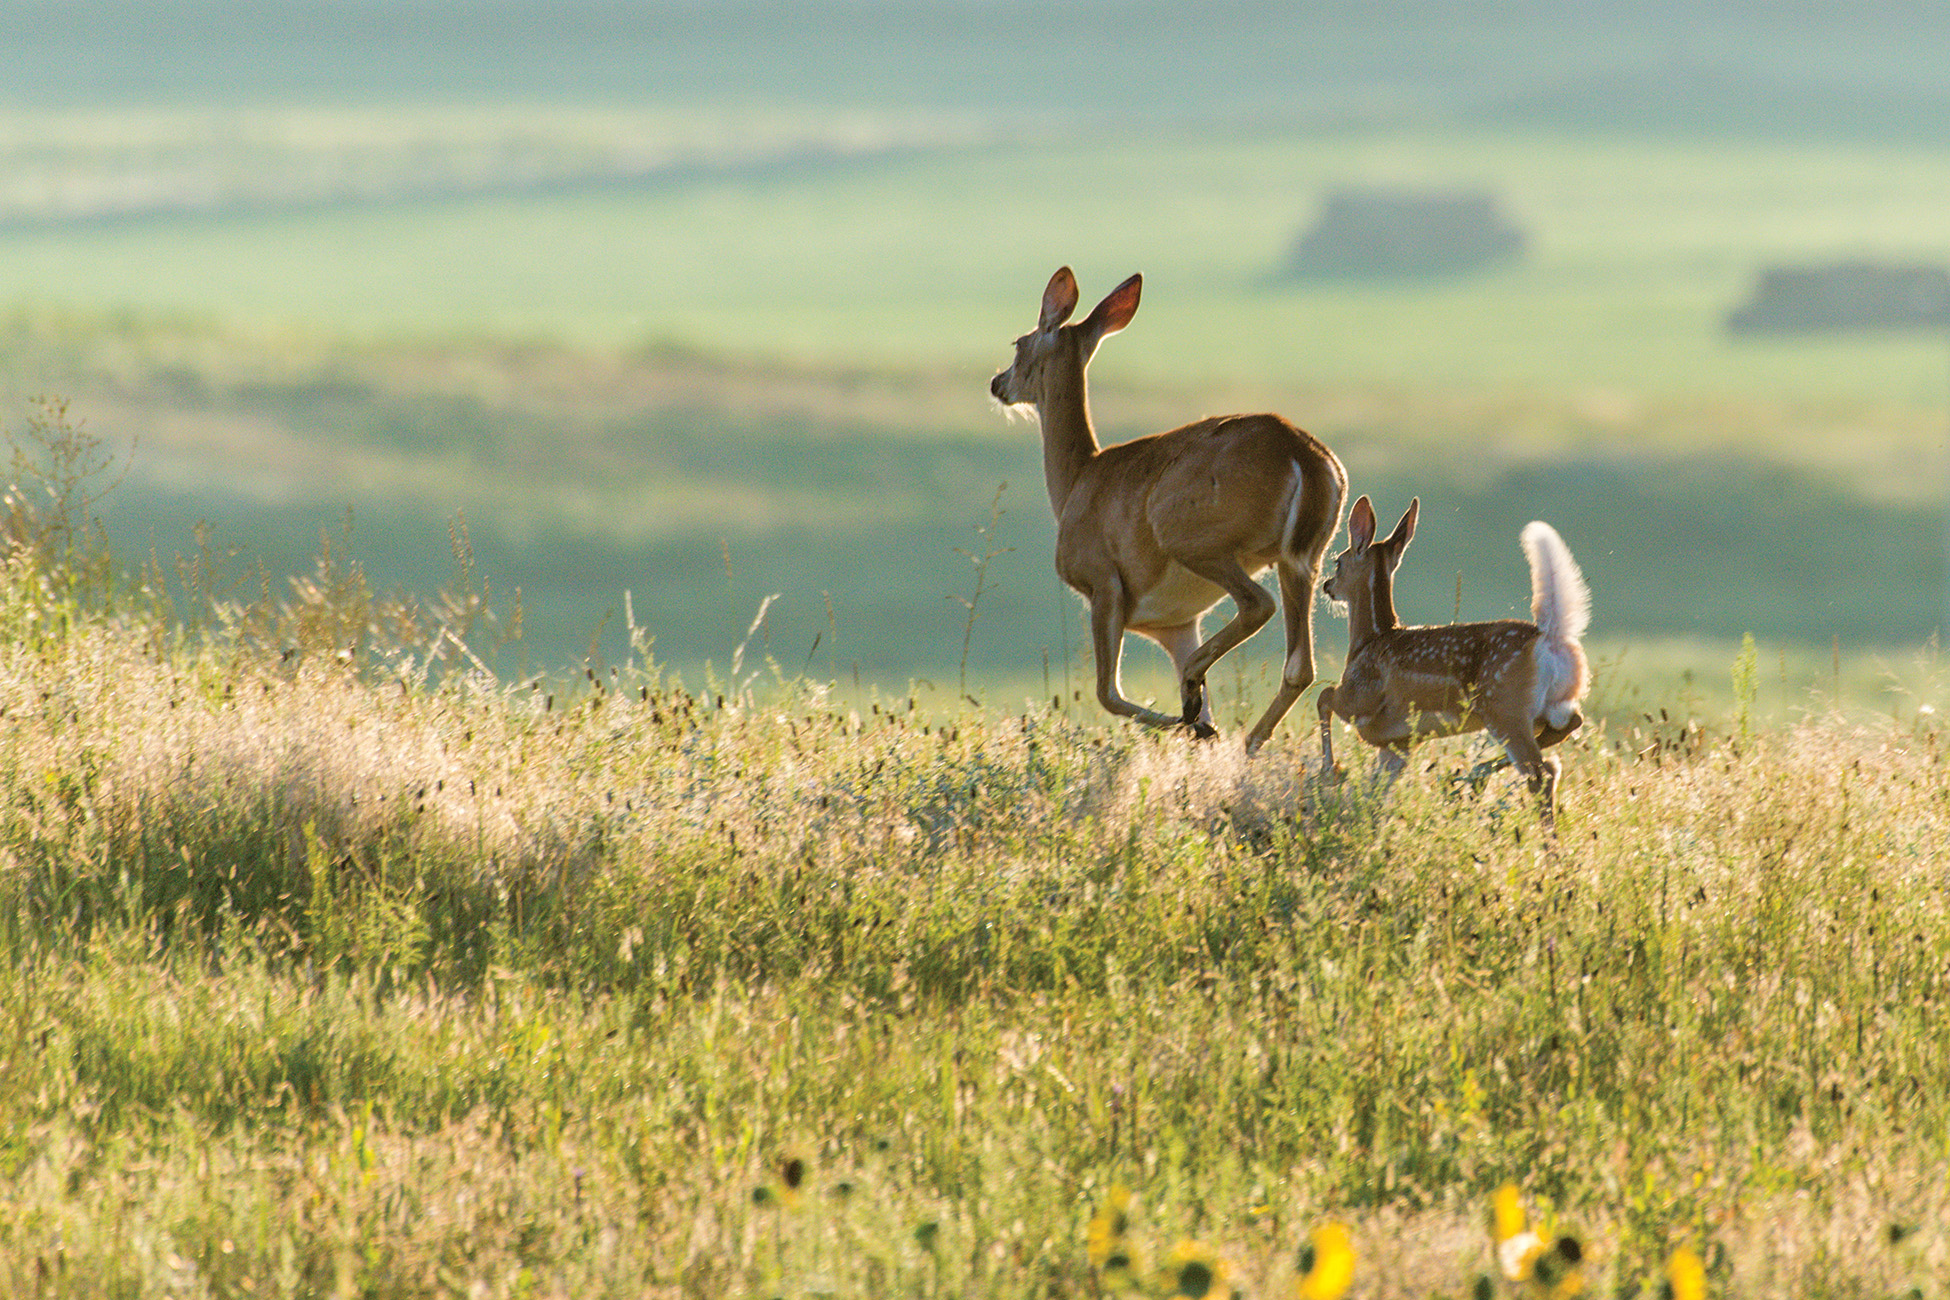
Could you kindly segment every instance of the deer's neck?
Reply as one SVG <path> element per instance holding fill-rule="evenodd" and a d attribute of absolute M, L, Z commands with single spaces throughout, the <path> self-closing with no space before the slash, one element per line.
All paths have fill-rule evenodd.
<path fill-rule="evenodd" d="M 1074 383 L 1052 385 L 1038 411 L 1042 433 L 1046 482 L 1053 509 L 1060 518 L 1065 503 L 1082 472 L 1099 451 L 1082 374 L 1080 369 Z"/>
<path fill-rule="evenodd" d="M 1349 595 L 1350 654 L 1357 653 L 1367 642 L 1401 625 L 1394 605 L 1392 590 L 1392 576 L 1384 562 L 1376 562 L 1370 570 L 1367 581 L 1358 585 Z"/>

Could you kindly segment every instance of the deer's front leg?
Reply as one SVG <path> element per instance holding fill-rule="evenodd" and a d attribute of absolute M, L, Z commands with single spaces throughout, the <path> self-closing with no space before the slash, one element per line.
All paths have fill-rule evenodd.
<path fill-rule="evenodd" d="M 1322 690 L 1317 700 L 1317 704 L 1322 750 L 1321 778 L 1326 781 L 1337 781 L 1345 775 L 1335 764 L 1332 742 L 1332 721 L 1335 711 L 1336 687 L 1330 684 Z"/>
<path fill-rule="evenodd" d="M 1121 582 L 1114 577 L 1089 592 L 1093 643 L 1097 674 L 1097 696 L 1101 705 L 1112 714 L 1131 718 L 1145 725 L 1162 728 L 1178 725 L 1179 719 L 1131 702 L 1122 695 L 1120 669 L 1122 645 L 1125 628 L 1125 594 Z"/>

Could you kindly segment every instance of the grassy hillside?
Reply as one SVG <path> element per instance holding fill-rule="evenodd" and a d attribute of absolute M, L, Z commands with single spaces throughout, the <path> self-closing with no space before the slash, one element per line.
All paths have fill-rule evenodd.
<path fill-rule="evenodd" d="M 768 0 L 0 0 L 0 422 L 16 442 L 0 538 L 0 1294 L 366 1297 L 1300 1295 L 1308 1242 L 1339 1224 L 1355 1252 L 1351 1296 L 1421 1300 L 1549 1290 L 1504 1283 L 1490 1207 L 1512 1194 L 1544 1236 L 1575 1239 L 1583 1294 L 1652 1298 L 1691 1255 L 1715 1297 L 1950 1297 L 1950 1112 L 1938 1001 L 1950 987 L 1943 700 L 1945 340 L 1935 333 L 1729 340 L 1721 320 L 1768 262 L 1950 258 L 1941 12 L 1917 0 L 1832 17 L 1753 3 L 1466 6 L 987 0 L 779 5 Z M 1419 493 L 1424 522 L 1399 586 L 1408 618 L 1500 616 L 1523 603 L 1517 528 L 1541 515 L 1568 538 L 1595 590 L 1593 725 L 1567 746 L 1556 844 L 1508 777 L 1470 789 L 1471 741 L 1431 745 L 1387 788 L 1344 732 L 1350 780 L 1323 782 L 1306 704 L 1252 764 L 1234 748 L 1279 653 L 1266 639 L 1213 674 L 1225 742 L 1204 746 L 1108 724 L 1088 698 L 1077 603 L 1055 583 L 1034 431 L 991 410 L 983 387 L 1060 262 L 1093 294 L 1142 270 L 1145 308 L 1092 372 L 1104 434 L 1121 439 L 1216 410 L 1278 408 L 1327 438 L 1390 515 Z M 1487 186 L 1532 236 L 1529 255 L 1464 276 L 1366 281 L 1292 278 L 1285 256 L 1328 192 L 1342 185 Z M 1136 694 L 1168 695 L 1159 657 L 1132 649 Z M 1345 627 L 1319 615 L 1326 676 Z"/>
<path fill-rule="evenodd" d="M 1 1143 L 0 1274 L 9 1293 L 422 1296 L 1092 1294 L 1117 1280 L 1092 1262 L 1090 1221 L 1122 1184 L 1138 1197 L 1126 1237 L 1147 1278 L 1177 1244 L 1248 1296 L 1289 1295 L 1300 1244 L 1325 1221 L 1349 1226 L 1358 1296 L 1468 1295 L 1496 1266 L 1485 1222 L 1492 1192 L 1512 1181 L 1541 1225 L 1578 1237 L 1592 1294 L 1653 1295 L 1676 1247 L 1702 1257 L 1714 1295 L 1942 1294 L 1949 1124 L 1935 1006 L 1950 979 L 1950 928 L 1936 879 L 1950 803 L 1940 716 L 1911 708 L 1862 726 L 1827 716 L 1775 730 L 1730 711 L 1592 731 L 1566 747 L 1559 847 L 1543 844 L 1520 788 L 1458 793 L 1466 745 L 1431 746 L 1396 787 L 1318 784 L 1297 736 L 1248 766 L 1234 752 L 1039 711 L 928 710 L 900 697 L 841 707 L 804 680 L 711 696 L 674 689 L 640 656 L 568 694 L 426 669 L 482 633 L 464 614 L 376 606 L 351 574 L 327 570 L 311 592 L 204 607 L 103 585 L 103 555 L 55 499 L 13 498 L 0 643 L 0 891 Z"/>

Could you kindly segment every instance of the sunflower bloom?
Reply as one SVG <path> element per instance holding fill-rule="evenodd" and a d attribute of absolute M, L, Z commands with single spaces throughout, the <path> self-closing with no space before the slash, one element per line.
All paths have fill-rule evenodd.
<path fill-rule="evenodd" d="M 1296 1300 L 1340 1300 L 1351 1284 L 1356 1258 L 1347 1228 L 1340 1223 L 1332 1222 L 1317 1226 L 1312 1232 L 1308 1250 L 1304 1253 L 1302 1274 L 1296 1285 Z"/>
<path fill-rule="evenodd" d="M 1535 1292 L 1551 1300 L 1570 1300 L 1582 1294 L 1585 1286 L 1580 1265 L 1583 1257 L 1582 1247 L 1574 1237 L 1563 1234 L 1539 1252 L 1532 1263 L 1531 1278 Z"/>
<path fill-rule="evenodd" d="M 1548 1240 L 1530 1227 L 1518 1187 L 1513 1183 L 1505 1183 L 1494 1195 L 1492 1206 L 1492 1228 L 1498 1268 L 1504 1278 L 1522 1293 L 1554 1300 L 1570 1300 L 1584 1292 L 1584 1280 L 1581 1269 L 1583 1250 L 1576 1238 L 1565 1234 Z"/>
<path fill-rule="evenodd" d="M 1522 1202 L 1520 1191 L 1514 1182 L 1506 1182 L 1495 1193 L 1492 1201 L 1494 1238 L 1500 1244 L 1504 1241 L 1523 1233 L 1527 1230 L 1527 1215 Z"/>

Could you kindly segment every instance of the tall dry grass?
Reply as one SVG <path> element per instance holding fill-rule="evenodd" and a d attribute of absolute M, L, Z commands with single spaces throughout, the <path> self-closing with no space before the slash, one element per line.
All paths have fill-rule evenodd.
<path fill-rule="evenodd" d="M 1465 749 L 1432 745 L 1397 785 L 1318 785 L 1299 729 L 1261 758 L 1026 709 L 928 714 L 904 698 L 845 708 L 800 679 L 686 693 L 641 659 L 566 691 L 493 681 L 452 648 L 477 630 L 434 610 L 388 606 L 347 572 L 195 613 L 180 582 L 168 600 L 87 549 L 42 546 L 49 505 L 26 497 L 11 529 L 0 647 L 0 1162 L 0 1289 L 14 1295 L 423 1296 L 1100 1294 L 1085 1227 L 1116 1183 L 1136 1191 L 1132 1239 L 1151 1261 L 1195 1237 L 1246 1295 L 1288 1294 L 1309 1229 L 1331 1216 L 1351 1225 L 1358 1296 L 1466 1295 L 1495 1268 L 1483 1219 L 1505 1180 L 1582 1241 L 1594 1294 L 1654 1294 L 1673 1248 L 1698 1250 L 1714 1295 L 1944 1294 L 1950 1119 L 1941 1010 L 1950 982 L 1943 870 L 1950 792 L 1935 714 L 1755 730 L 1738 718 L 1665 720 L 1568 745 L 1558 848 L 1543 843 L 1520 785 L 1464 790 Z"/>

